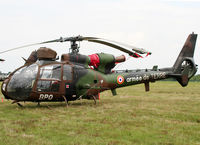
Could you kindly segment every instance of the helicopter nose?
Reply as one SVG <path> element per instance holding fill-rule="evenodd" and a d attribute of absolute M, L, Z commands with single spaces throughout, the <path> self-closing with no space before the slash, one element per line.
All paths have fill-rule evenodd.
<path fill-rule="evenodd" d="M 11 100 L 26 101 L 28 99 L 32 90 L 32 87 L 28 81 L 21 80 L 21 81 L 17 79 L 18 80 L 13 81 L 11 80 L 6 86 L 5 96 L 8 98 L 13 99 Z M 25 82 L 22 82 L 23 81 Z"/>
<path fill-rule="evenodd" d="M 22 101 L 26 101 L 29 97 L 33 87 L 36 77 L 38 70 L 38 65 L 36 64 L 31 64 L 33 65 L 24 66 L 20 68 L 16 71 L 10 76 L 9 75 L 9 80 L 5 81 L 2 86 L 2 90 L 3 90 L 5 96 L 14 100 Z"/>
<path fill-rule="evenodd" d="M 14 100 L 24 101 L 29 97 L 32 90 L 32 86 L 30 80 L 25 78 L 26 77 L 20 77 L 15 78 L 15 76 L 12 76 L 10 80 L 6 86 L 6 92 L 5 90 L 7 97 L 8 97 Z"/>

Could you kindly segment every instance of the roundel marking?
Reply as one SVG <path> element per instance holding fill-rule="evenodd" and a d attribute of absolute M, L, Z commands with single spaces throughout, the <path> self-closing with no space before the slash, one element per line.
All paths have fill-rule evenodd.
<path fill-rule="evenodd" d="M 123 84 L 124 80 L 124 77 L 120 75 L 117 77 L 117 83 L 119 84 Z"/>

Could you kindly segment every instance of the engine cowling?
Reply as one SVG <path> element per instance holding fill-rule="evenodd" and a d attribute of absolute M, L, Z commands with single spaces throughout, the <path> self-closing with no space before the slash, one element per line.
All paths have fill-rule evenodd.
<path fill-rule="evenodd" d="M 86 66 L 92 66 L 94 69 L 106 74 L 111 73 L 111 69 L 114 68 L 117 63 L 120 63 L 125 61 L 125 56 L 123 55 L 116 57 L 112 56 L 114 55 L 103 53 L 96 53 L 98 54 L 93 54 L 88 56 L 84 55 L 76 54 L 63 54 L 61 57 L 61 61 L 69 61 L 71 62 L 80 64 Z"/>

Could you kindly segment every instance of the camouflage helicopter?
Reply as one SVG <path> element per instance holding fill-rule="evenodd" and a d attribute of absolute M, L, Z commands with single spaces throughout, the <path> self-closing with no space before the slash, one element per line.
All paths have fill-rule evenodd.
<path fill-rule="evenodd" d="M 56 58 L 57 53 L 52 49 L 44 47 L 39 48 L 37 51 L 33 51 L 25 62 L 25 64 L 10 74 L 7 79 L 3 81 L 1 90 L 6 99 L 14 100 L 13 103 L 16 103 L 21 106 L 19 102 L 26 101 L 39 102 L 37 103 L 44 102 L 64 101 L 66 102 L 81 99 L 93 99 L 96 104 L 96 99 L 98 99 L 100 93 L 106 90 L 111 90 L 112 94 L 116 96 L 116 89 L 122 87 L 139 84 L 143 83 L 146 91 L 149 91 L 149 83 L 169 78 L 175 78 L 183 87 L 187 85 L 189 80 L 197 71 L 197 66 L 194 62 L 193 58 L 197 36 L 197 34 L 192 33 L 188 37 L 176 61 L 172 67 L 158 69 L 156 65 L 151 69 L 115 71 L 112 71 L 116 64 L 125 61 L 125 56 L 114 57 L 112 54 L 100 53 L 89 55 L 85 55 L 79 54 L 79 46 L 76 42 L 85 41 L 98 43 L 109 46 L 127 53 L 134 58 L 142 57 L 141 54 L 147 55 L 151 54 L 151 52 L 138 48 L 116 42 L 94 37 L 82 37 L 82 36 L 62 38 L 45 42 L 23 46 L 8 50 L 0 53 L 0 54 L 9 51 L 29 46 L 57 42 L 64 42 L 68 41 L 71 42 L 71 52 L 66 54 L 62 54 L 61 61 L 57 61 Z M 127 48 L 133 49 L 131 51 Z"/>

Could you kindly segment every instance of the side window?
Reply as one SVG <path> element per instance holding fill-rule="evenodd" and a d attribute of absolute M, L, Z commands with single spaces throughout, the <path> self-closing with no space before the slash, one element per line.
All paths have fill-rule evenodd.
<path fill-rule="evenodd" d="M 44 80 L 39 80 L 37 86 L 37 91 L 42 92 L 58 92 L 59 91 L 60 83 L 58 81 Z"/>
<path fill-rule="evenodd" d="M 70 65 L 63 65 L 63 80 L 72 80 L 72 66 Z"/>
<path fill-rule="evenodd" d="M 51 79 L 60 80 L 61 78 L 61 65 L 60 64 L 56 64 L 54 65 L 46 66 L 41 68 L 40 73 L 40 78 L 43 79 Z"/>
<path fill-rule="evenodd" d="M 40 71 L 40 75 L 37 85 L 37 91 L 40 92 L 58 92 L 60 87 L 61 73 L 61 65 L 59 64 L 55 64 L 53 65 L 49 65 L 42 67 L 41 67 Z"/>

